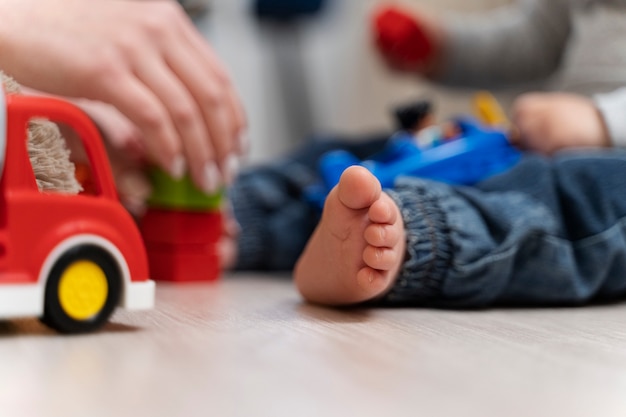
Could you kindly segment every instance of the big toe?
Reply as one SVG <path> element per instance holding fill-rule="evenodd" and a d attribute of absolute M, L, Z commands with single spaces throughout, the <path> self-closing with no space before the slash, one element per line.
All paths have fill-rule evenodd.
<path fill-rule="evenodd" d="M 351 166 L 345 170 L 340 179 L 338 186 L 338 195 L 341 202 L 346 206 L 352 209 L 361 209 L 369 207 L 380 198 L 381 192 L 381 185 L 377 178 L 369 171 L 365 168 L 360 166 Z"/>

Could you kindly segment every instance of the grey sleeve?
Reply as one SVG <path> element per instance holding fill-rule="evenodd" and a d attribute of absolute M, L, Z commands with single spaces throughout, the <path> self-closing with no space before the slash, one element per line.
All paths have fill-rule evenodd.
<path fill-rule="evenodd" d="M 616 146 L 626 146 L 626 87 L 624 87 L 609 93 L 595 95 L 593 98 L 603 118 L 609 134 L 612 143 Z"/>
<path fill-rule="evenodd" d="M 442 74 L 435 80 L 441 83 L 458 86 L 489 88 L 539 80 L 552 74 L 559 66 L 572 30 L 572 0 L 520 0 L 509 6 L 497 8 L 489 12 L 466 16 L 452 16 L 444 23 L 447 36 Z"/>

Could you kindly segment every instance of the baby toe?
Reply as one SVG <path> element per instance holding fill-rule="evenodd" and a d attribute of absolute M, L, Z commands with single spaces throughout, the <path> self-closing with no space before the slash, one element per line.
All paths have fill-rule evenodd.
<path fill-rule="evenodd" d="M 400 231 L 392 225 L 374 223 L 367 227 L 364 232 L 364 240 L 370 245 L 378 247 L 385 247 L 390 248 L 396 245 L 399 241 L 401 237 Z"/>
<path fill-rule="evenodd" d="M 398 262 L 398 256 L 395 250 L 388 248 L 372 246 L 367 246 L 363 252 L 363 260 L 367 266 L 377 270 L 388 270 L 394 268 Z"/>

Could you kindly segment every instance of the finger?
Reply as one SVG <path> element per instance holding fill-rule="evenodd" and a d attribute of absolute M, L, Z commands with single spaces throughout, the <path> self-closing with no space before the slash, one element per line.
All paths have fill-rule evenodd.
<path fill-rule="evenodd" d="M 179 176 L 184 166 L 184 160 L 182 156 L 182 147 L 178 140 L 178 135 L 161 100 L 143 83 L 133 77 L 123 77 L 115 80 L 115 85 L 103 90 L 100 96 L 102 100 L 111 104 L 128 117 L 142 132 L 145 138 L 151 138 L 145 143 L 147 151 L 151 158 L 174 177 Z"/>
<path fill-rule="evenodd" d="M 215 193 L 221 184 L 221 178 L 215 162 L 216 150 L 213 145 L 215 141 L 210 137 L 203 119 L 202 113 L 190 92 L 179 78 L 158 58 L 146 59 L 140 61 L 144 64 L 136 70 L 138 76 L 155 94 L 161 101 L 165 107 L 177 131 L 179 139 L 182 144 L 193 180 L 199 188 L 208 193 Z"/>
<path fill-rule="evenodd" d="M 227 93 L 230 97 L 235 123 L 234 129 L 237 134 L 242 133 L 247 127 L 247 118 L 243 106 L 226 70 L 214 50 L 202 36 L 192 25 L 185 25 L 183 28 L 183 34 L 190 44 L 195 50 L 203 66 L 210 68 L 226 87 Z"/>
<path fill-rule="evenodd" d="M 249 149 L 249 144 L 247 128 L 247 119 L 243 109 L 243 105 L 242 105 L 238 95 L 234 89 L 229 89 L 229 104 L 235 116 L 235 120 L 234 133 L 237 139 L 236 148 L 239 155 L 243 155 L 247 153 Z"/>
<path fill-rule="evenodd" d="M 213 151 L 213 156 L 221 167 L 224 178 L 229 180 L 233 176 L 229 169 L 233 166 L 226 162 L 234 155 L 237 145 L 236 136 L 234 130 L 234 115 L 229 104 L 228 98 L 224 87 L 210 69 L 199 67 L 196 63 L 197 59 L 191 54 L 190 48 L 181 45 L 177 48 L 170 48 L 166 59 L 169 66 L 186 89 L 189 96 L 195 103 L 204 126 L 204 130 L 209 134 L 204 138 L 211 141 L 210 146 Z"/>
<path fill-rule="evenodd" d="M 127 117 L 122 114 L 114 107 L 108 104 L 97 101 L 83 99 L 73 100 L 77 105 L 85 111 L 96 124 L 104 137 L 107 139 L 107 143 L 117 148 L 132 148 L 138 150 L 142 149 L 137 147 L 141 142 L 141 132 Z"/>

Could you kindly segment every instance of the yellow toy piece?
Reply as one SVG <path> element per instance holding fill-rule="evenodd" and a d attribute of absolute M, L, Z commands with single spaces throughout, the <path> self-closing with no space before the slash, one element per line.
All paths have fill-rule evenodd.
<path fill-rule="evenodd" d="M 510 125 L 509 121 L 497 100 L 492 94 L 486 91 L 480 91 L 474 95 L 473 102 L 476 114 L 479 120 L 488 126 L 504 128 Z"/>

